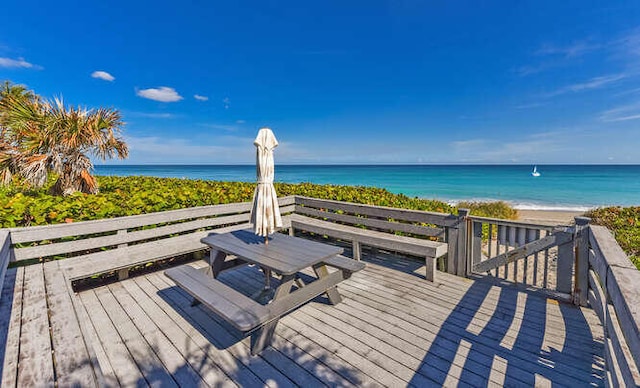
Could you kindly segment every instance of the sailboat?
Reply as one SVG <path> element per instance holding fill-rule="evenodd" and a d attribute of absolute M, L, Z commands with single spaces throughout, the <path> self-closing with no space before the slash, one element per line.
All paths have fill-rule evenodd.
<path fill-rule="evenodd" d="M 539 177 L 541 175 L 540 172 L 537 171 L 537 166 L 534 166 L 533 171 L 531 173 L 532 176 L 535 177 Z"/>

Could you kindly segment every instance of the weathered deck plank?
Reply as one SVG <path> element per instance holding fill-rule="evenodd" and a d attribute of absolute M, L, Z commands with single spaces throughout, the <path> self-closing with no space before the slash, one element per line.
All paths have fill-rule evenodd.
<path fill-rule="evenodd" d="M 164 368 L 171 376 L 179 386 L 210 386 L 196 371 L 191 363 L 189 363 L 162 331 L 160 331 L 154 322 L 124 288 L 121 284 L 116 283 L 108 286 L 109 290 L 122 309 L 134 325 L 140 335 L 139 339 L 143 347 L 148 346 L 157 356 Z M 225 387 L 224 380 L 216 382 Z M 234 386 L 228 380 L 226 386 Z"/>
<path fill-rule="evenodd" d="M 20 334 L 20 343 L 17 386 L 54 386 L 54 371 L 49 330 L 49 319 L 46 313 L 47 309 L 46 291 L 42 263 L 25 267 L 22 312 Z"/>
<path fill-rule="evenodd" d="M 206 357 L 212 369 L 219 369 L 239 385 L 249 386 L 262 384 L 284 386 L 293 386 L 292 382 L 285 376 L 281 374 L 269 364 L 260 358 L 251 358 L 248 345 L 240 342 L 234 346 L 228 346 L 238 342 L 239 337 L 234 336 L 216 322 L 211 320 L 207 314 L 200 309 L 191 306 L 191 298 L 179 292 L 176 288 L 165 282 L 162 274 L 153 274 L 143 278 L 134 279 L 136 284 L 177 326 L 181 327 L 195 345 L 199 347 Z M 267 381 L 271 376 L 272 382 Z"/>
<path fill-rule="evenodd" d="M 527 308 L 527 297 L 520 303 L 516 300 L 517 292 L 506 297 L 503 289 L 486 285 L 477 288 L 479 292 L 471 292 L 468 296 L 463 292 L 478 284 L 476 283 L 459 284 L 457 288 L 442 292 L 442 287 L 434 288 L 429 286 L 418 278 L 406 280 L 402 282 L 389 282 L 390 277 L 400 280 L 392 273 L 388 273 L 372 267 L 366 276 L 355 276 L 365 282 L 374 282 L 383 290 L 379 291 L 388 295 L 387 285 L 397 295 L 406 293 L 407 297 L 416 302 L 427 306 L 448 315 L 454 307 L 461 317 L 468 315 L 474 318 L 468 324 L 478 331 L 482 331 L 487 323 L 496 315 L 503 315 L 505 319 L 494 324 L 488 328 L 489 333 L 497 331 L 501 334 L 512 323 L 508 321 L 517 321 L 521 326 L 524 319 L 528 328 L 540 330 L 531 332 L 535 337 L 548 332 L 551 336 L 549 340 L 559 347 L 565 346 L 580 351 L 586 351 L 585 347 L 595 347 L 596 352 L 601 349 L 601 345 L 594 342 L 592 336 L 576 328 L 578 321 L 572 317 L 565 317 L 547 312 L 545 299 L 533 295 L 530 303 L 539 305 Z M 563 341 L 553 341 L 559 335 L 564 336 L 564 325 L 569 330 L 575 330 L 576 336 L 570 344 Z M 575 315 L 579 310 L 571 306 L 566 306 L 567 315 Z M 524 340 L 523 346 L 530 342 L 536 347 L 537 340 L 534 336 L 533 341 Z M 546 319 L 550 320 L 551 325 L 546 325 Z M 489 294 L 496 294 L 497 298 L 492 298 Z M 484 292 L 485 298 L 481 297 Z"/>
<path fill-rule="evenodd" d="M 130 297 L 137 301 L 140 307 L 148 317 L 145 324 L 152 328 L 156 335 L 163 333 L 179 352 L 181 356 L 175 359 L 181 358 L 186 361 L 185 365 L 188 365 L 195 370 L 207 385 L 227 385 L 231 384 L 230 378 L 214 363 L 209 362 L 208 357 L 214 355 L 206 352 L 206 345 L 204 349 L 193 340 L 184 330 L 185 325 L 180 325 L 173 321 L 133 280 L 122 282 L 122 286 L 129 293 Z"/>
<path fill-rule="evenodd" d="M 446 294 L 451 300 L 445 298 L 435 299 L 428 298 L 422 290 L 415 290 L 411 287 L 398 284 L 382 286 L 373 281 L 359 277 L 363 282 L 362 286 L 355 282 L 344 286 L 349 287 L 356 287 L 358 292 L 363 295 L 363 291 L 375 295 L 375 301 L 379 302 L 386 300 L 394 306 L 412 312 L 416 315 L 422 312 L 429 315 L 431 321 L 437 324 L 450 326 L 453 331 L 461 330 L 466 332 L 470 325 L 479 324 L 481 334 L 477 337 L 490 345 L 494 340 L 502 347 L 506 343 L 522 354 L 523 359 L 527 358 L 527 352 L 537 356 L 540 352 L 540 343 L 543 335 L 548 330 L 536 319 L 524 316 L 521 322 L 523 326 L 516 336 L 509 337 L 509 328 L 515 319 L 514 315 L 496 314 L 482 318 L 467 306 L 463 309 L 457 309 L 464 301 L 458 300 L 450 294 Z M 555 357 L 563 359 L 567 362 L 585 361 L 585 357 L 591 359 L 590 347 L 576 347 L 569 346 L 575 341 L 565 341 L 565 344 L 558 344 L 559 349 L 564 348 L 569 351 L 556 354 Z M 526 300 L 530 305 L 529 309 L 546 309 L 545 299 L 537 300 Z M 516 294 L 511 297 L 505 297 L 502 303 L 517 303 Z M 480 288 L 476 289 L 474 293 L 481 292 Z"/>
<path fill-rule="evenodd" d="M 322 382 L 293 360 L 289 358 L 281 352 L 273 348 L 268 348 L 259 355 L 272 365 L 296 384 L 307 386 L 323 386 Z M 249 337 L 243 338 L 240 332 L 235 331 L 229 324 L 208 310 L 198 306 L 207 316 L 204 325 L 209 324 L 208 320 L 216 320 L 219 325 L 230 328 L 229 331 L 244 344 L 249 345 Z M 171 282 L 167 277 L 166 281 Z M 171 286 L 174 284 L 166 283 Z M 185 293 L 184 295 L 189 295 Z"/>
<path fill-rule="evenodd" d="M 429 364 L 428 368 L 421 368 L 418 372 L 426 370 L 439 384 L 444 384 L 444 382 L 459 384 L 451 375 L 451 371 L 457 370 L 461 371 L 463 367 L 467 369 L 464 376 L 466 381 L 470 381 L 474 385 L 485 385 L 486 376 L 477 381 L 478 376 L 484 376 L 491 365 L 493 354 L 490 352 L 486 355 L 476 350 L 475 357 L 480 359 L 480 361 L 484 361 L 486 365 L 474 365 L 476 360 L 467 359 L 460 361 L 459 365 L 456 365 L 457 358 L 461 358 L 455 353 L 459 352 L 462 354 L 468 350 L 464 350 L 466 344 L 470 343 L 469 340 L 463 338 L 458 341 L 448 338 L 443 341 L 442 337 L 443 333 L 438 333 L 439 324 L 433 324 L 433 335 L 430 339 L 430 342 L 424 344 L 425 348 L 429 346 L 432 341 L 438 340 L 440 345 L 448 345 L 446 346 L 439 346 L 435 349 L 435 353 L 444 352 L 439 358 L 446 360 L 445 365 L 442 367 L 442 360 L 439 360 L 437 355 L 429 360 Z M 358 311 L 356 319 L 366 322 L 367 325 L 370 325 L 370 320 L 374 316 L 379 315 L 380 311 L 384 311 L 384 308 L 380 308 L 372 312 L 372 317 L 361 317 L 362 311 Z M 344 331 L 349 325 L 345 323 L 341 323 L 337 322 L 333 327 L 328 327 L 326 331 L 333 333 L 337 330 Z M 376 300 L 385 299 L 385 295 L 373 293 L 368 295 L 366 294 L 360 295 L 366 300 L 371 299 Z M 433 315 L 425 311 L 425 315 L 429 315 L 430 320 L 445 320 L 444 316 L 438 318 Z M 516 373 L 519 369 L 525 377 L 530 375 L 526 368 L 519 368 L 515 366 Z M 444 376 L 438 374 L 434 369 L 439 368 L 438 364 L 445 370 Z M 333 310 L 328 306 L 324 306 L 328 308 L 322 313 L 332 315 Z M 362 337 L 361 333 L 351 331 L 351 335 L 358 337 Z M 360 340 L 367 343 L 373 343 L 371 338 L 365 338 Z M 358 299 L 358 295 L 350 295 L 350 304 L 353 300 Z M 398 351 L 407 352 L 407 348 L 403 346 L 399 346 Z M 418 384 L 425 383 L 416 377 L 413 382 Z M 412 306 L 414 307 L 405 309 L 405 311 L 413 311 L 420 306 Z M 314 304 L 312 308 L 322 308 L 323 304 Z M 397 305 L 400 301 L 390 302 L 390 306 Z M 453 365 L 447 357 L 451 357 L 454 360 Z M 458 327 L 453 331 L 463 330 L 463 328 Z M 303 319 L 303 323 L 307 323 L 310 319 Z M 348 306 L 346 310 L 352 310 L 352 306 Z M 459 345 L 459 341 L 462 348 L 462 350 L 457 349 Z M 394 345 L 397 346 L 399 341 L 394 341 Z M 526 379 L 520 382 L 520 384 L 525 384 Z M 353 285 L 355 282 L 349 282 L 348 285 Z M 344 288 L 341 283 L 341 290 L 344 291 L 345 283 Z M 393 322 L 394 327 L 399 323 Z M 412 333 L 414 329 L 406 331 Z M 411 335 L 414 337 L 412 341 L 416 341 L 415 340 L 415 335 Z M 528 357 L 523 354 L 522 358 Z M 340 309 L 340 304 L 336 308 Z M 374 343 L 378 341 L 379 337 L 378 340 L 373 340 Z M 517 353 L 521 349 L 516 349 Z M 534 358 L 538 353 L 534 353 Z M 510 375 L 513 375 L 514 369 Z M 385 350 L 389 353 L 389 349 Z M 424 350 L 422 356 L 425 355 Z M 451 370 L 448 369 L 450 365 Z M 514 368 L 512 364 L 512 370 Z"/>
<path fill-rule="evenodd" d="M 108 315 L 104 310 L 94 292 L 91 290 L 79 294 L 85 308 L 92 313 L 89 316 L 97 335 L 95 346 L 99 345 L 103 348 L 119 384 L 123 386 L 148 386 L 147 382 L 132 357 Z M 109 342 L 103 344 L 101 338 L 108 338 Z"/>
<path fill-rule="evenodd" d="M 25 342 L 24 334 L 34 332 L 30 327 L 35 310 L 20 313 L 27 304 L 56 310 L 49 316 L 41 314 L 37 322 L 50 322 L 52 337 L 41 333 L 39 342 L 49 341 L 49 359 L 62 360 L 64 349 L 73 360 L 92 357 L 83 353 L 79 332 L 95 354 L 108 385 L 179 385 L 304 386 L 463 386 L 604 385 L 602 329 L 594 311 L 556 303 L 534 293 L 479 280 L 462 279 L 444 273 L 437 284 L 421 279 L 419 266 L 405 272 L 373 264 L 338 286 L 344 302 L 334 306 L 327 304 L 324 295 L 283 317 L 276 329 L 273 347 L 254 357 L 250 356 L 249 339 L 202 306 L 191 306 L 191 298 L 159 271 L 74 294 L 60 282 L 63 277 L 54 264 L 40 265 L 8 270 L 0 311 L 9 313 L 12 317 L 0 320 L 0 328 L 9 335 L 3 345 L 3 386 L 15 386 L 22 366 L 24 375 L 31 375 L 37 364 L 17 366 L 18 354 L 27 351 L 34 343 Z M 219 278 L 247 296 L 262 287 L 263 275 L 254 267 L 245 267 L 221 273 Z M 62 380 L 63 369 L 55 363 L 55 381 L 59 386 L 91 375 L 73 372 L 69 362 L 67 367 L 74 380 Z M 54 383 L 53 366 L 37 373 L 51 374 L 50 385 Z M 391 267 L 414 265 L 411 261 L 398 260 Z M 77 322 L 82 319 L 91 330 L 87 333 Z M 44 293 L 46 297 L 34 303 L 33 298 Z M 79 369 L 90 368 L 93 364 L 88 362 Z"/>
<path fill-rule="evenodd" d="M 60 271 L 56 262 L 44 263 L 45 282 L 51 329 L 51 339 L 54 352 L 55 367 L 58 386 L 79 386 L 88 387 L 97 385 L 96 379 L 89 354 L 72 301 L 72 297 L 68 292 L 64 277 Z"/>
<path fill-rule="evenodd" d="M 0 337 L 1 355 L 2 376 L 1 385 L 12 386 L 16 386 L 19 354 L 20 333 L 22 306 L 22 302 L 24 275 L 24 268 L 8 269 L 3 286 L 3 291 L 2 304 L 0 304 L 0 317 L 2 324 L 2 337 Z"/>
<path fill-rule="evenodd" d="M 145 380 L 151 385 L 156 385 L 170 387 L 177 387 L 178 385 L 176 381 L 157 355 L 152 347 L 147 342 L 125 310 L 125 306 L 120 305 L 119 301 L 114 297 L 108 287 L 103 287 L 95 289 L 95 294 L 107 314 L 111 320 L 120 337 L 143 375 Z M 104 346 L 109 346 L 108 342 L 111 338 L 100 338 Z"/>

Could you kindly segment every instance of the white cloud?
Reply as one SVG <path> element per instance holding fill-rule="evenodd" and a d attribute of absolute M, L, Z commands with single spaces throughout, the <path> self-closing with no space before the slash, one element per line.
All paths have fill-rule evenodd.
<path fill-rule="evenodd" d="M 545 103 L 537 102 L 531 102 L 533 103 L 528 103 L 522 104 L 515 106 L 515 109 L 521 110 L 526 109 L 530 109 L 540 107 L 546 105 Z"/>
<path fill-rule="evenodd" d="M 94 71 L 91 75 L 91 77 L 104 80 L 110 82 L 115 80 L 115 77 L 109 73 L 104 71 Z"/>
<path fill-rule="evenodd" d="M 242 124 L 246 123 L 246 121 L 244 120 L 239 119 L 241 120 L 236 120 L 237 125 L 238 124 Z"/>
<path fill-rule="evenodd" d="M 140 97 L 162 102 L 175 102 L 179 101 L 184 98 L 178 94 L 174 88 L 164 86 L 160 86 L 162 87 L 137 90 L 135 94 Z"/>
<path fill-rule="evenodd" d="M 38 69 L 42 69 L 42 67 L 31 63 L 24 60 L 23 58 L 13 59 L 5 57 L 0 57 L 0 67 L 9 68 L 15 68 Z"/>
<path fill-rule="evenodd" d="M 597 50 L 603 47 L 599 44 L 593 44 L 586 42 L 582 41 L 580 42 L 576 42 L 568 46 L 559 46 L 551 44 L 547 44 L 542 46 L 536 53 L 538 55 L 557 55 L 561 56 L 565 58 L 572 58 L 581 56 L 589 52 Z"/>
<path fill-rule="evenodd" d="M 600 114 L 600 120 L 604 122 L 620 122 L 625 121 L 636 120 L 640 119 L 640 102 L 636 103 L 627 105 L 611 109 L 605 111 Z"/>
<path fill-rule="evenodd" d="M 169 113 L 144 112 L 131 112 L 127 115 L 129 116 L 136 117 L 148 118 L 165 119 L 169 119 L 174 118 L 177 116 L 175 114 Z"/>
<path fill-rule="evenodd" d="M 588 80 L 584 82 L 570 85 L 563 87 L 553 92 L 547 94 L 547 97 L 551 97 L 568 93 L 573 93 L 601 88 L 626 78 L 629 76 L 623 73 L 619 74 L 615 74 L 603 76 L 595 77 Z"/>
<path fill-rule="evenodd" d="M 199 163 L 252 163 L 255 159 L 255 148 L 253 144 L 253 139 L 236 137 L 221 137 L 212 139 L 215 145 L 196 143 L 194 141 L 182 138 L 168 138 L 152 136 L 146 137 L 127 137 L 126 140 L 130 150 L 130 156 L 126 163 Z"/>
<path fill-rule="evenodd" d="M 207 101 L 210 99 L 206 96 L 204 96 L 196 94 L 195 93 L 194 97 L 196 100 L 201 101 Z"/>
<path fill-rule="evenodd" d="M 229 109 L 230 105 L 230 101 L 229 97 L 225 97 L 223 100 L 223 103 L 224 109 Z"/>
<path fill-rule="evenodd" d="M 234 132 L 238 130 L 239 128 L 238 126 L 234 125 L 221 124 L 211 123 L 204 123 L 199 125 L 202 125 L 200 126 L 217 130 L 222 130 L 230 132 Z"/>

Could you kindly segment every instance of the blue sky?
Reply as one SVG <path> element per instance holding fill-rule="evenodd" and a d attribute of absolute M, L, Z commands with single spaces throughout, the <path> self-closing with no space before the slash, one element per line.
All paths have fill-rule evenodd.
<path fill-rule="evenodd" d="M 418 1 L 414 0 L 309 2 L 303 1 L 174 1 L 43 2 L 26 6 L 23 1 L 4 0 L 1 8 L 6 16 L 0 26 L 0 78 L 26 85 L 45 97 L 64 96 L 65 102 L 91 107 L 108 106 L 120 109 L 127 123 L 124 134 L 130 146 L 130 157 L 125 163 L 254 163 L 253 139 L 261 126 L 271 127 L 280 141 L 275 163 L 640 163 L 640 1 Z"/>

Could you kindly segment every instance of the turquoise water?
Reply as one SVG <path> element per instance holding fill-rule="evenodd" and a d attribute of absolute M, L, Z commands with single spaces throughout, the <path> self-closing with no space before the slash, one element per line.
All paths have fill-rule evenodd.
<path fill-rule="evenodd" d="M 640 205 L 640 165 L 538 165 L 539 177 L 531 177 L 531 165 L 276 165 L 276 181 L 289 183 L 308 182 L 324 184 L 356 185 L 381 187 L 395 193 L 401 193 L 411 196 L 439 199 L 452 203 L 462 200 L 505 200 L 520 209 L 578 210 L 607 205 L 620 205 L 625 206 Z M 99 175 L 111 175 L 124 176 L 139 175 L 227 181 L 255 181 L 255 165 L 98 165 L 95 172 Z"/>

